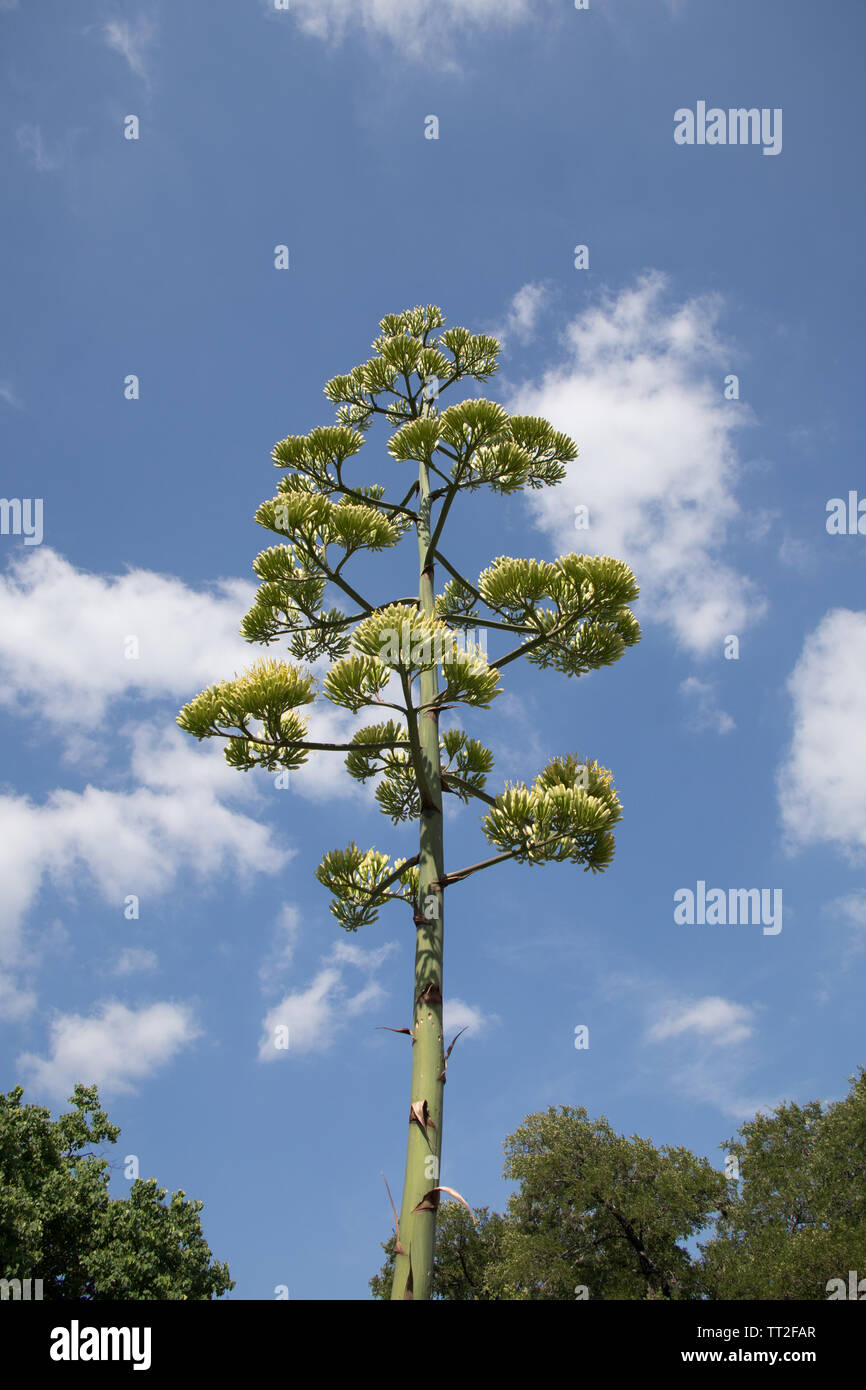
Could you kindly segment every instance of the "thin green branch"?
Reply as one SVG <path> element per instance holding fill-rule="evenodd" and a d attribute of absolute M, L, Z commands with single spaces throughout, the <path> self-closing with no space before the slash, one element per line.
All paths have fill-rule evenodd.
<path fill-rule="evenodd" d="M 449 489 L 452 485 L 452 480 L 431 462 L 428 462 L 428 469 L 441 478 Z M 431 502 L 436 496 L 441 495 L 441 490 L 435 494 L 431 493 Z"/>
<path fill-rule="evenodd" d="M 431 537 L 427 552 L 427 564 L 435 553 L 446 520 L 455 496 L 459 490 L 459 485 L 454 481 L 449 487 L 438 516 L 436 524 Z"/>
<path fill-rule="evenodd" d="M 447 873 L 438 885 L 443 888 L 458 882 L 475 873 L 513 858 L 519 854 L 526 854 L 529 850 L 542 849 L 557 842 L 568 836 L 570 832 L 564 831 L 537 843 L 516 848 L 452 873 Z"/>
<path fill-rule="evenodd" d="M 436 549 L 433 553 L 433 558 L 443 566 L 451 575 L 456 580 L 465 586 L 472 594 L 476 600 L 483 602 L 480 592 L 454 568 L 446 558 Z"/>
<path fill-rule="evenodd" d="M 307 617 L 314 620 L 308 625 L 296 625 L 280 624 L 274 628 L 273 636 L 267 640 L 272 641 L 281 636 L 289 636 L 305 632 L 332 633 L 371 615 L 367 613 L 361 613 L 345 616 L 339 619 L 323 620 L 316 620 L 316 614 L 299 604 L 298 608 Z M 418 600 L 414 595 L 392 599 L 371 609 L 371 613 L 380 612 L 392 606 L 413 604 L 417 606 Z M 250 638 L 249 641 L 258 641 L 258 638 Z"/>
<path fill-rule="evenodd" d="M 552 641 L 558 637 L 575 622 L 586 615 L 580 612 L 574 612 L 548 632 L 542 632 L 535 639 L 515 648 L 497 661 L 490 663 L 492 667 L 499 669 L 520 657 L 524 656 L 546 642 Z"/>
<path fill-rule="evenodd" d="M 444 454 L 455 463 L 460 461 L 459 455 L 440 442 L 434 446 L 436 452 L 440 452 Z M 455 480 L 449 478 L 449 484 Z"/>
<path fill-rule="evenodd" d="M 458 624 L 469 627 L 476 626 L 481 626 L 492 629 L 507 631 L 517 634 L 526 633 L 537 633 L 537 627 L 523 627 L 518 625 L 500 622 L 471 615 L 448 615 L 447 619 L 449 623 Z"/>
<path fill-rule="evenodd" d="M 366 616 L 374 611 L 373 606 L 366 601 L 361 595 L 328 565 L 323 553 L 321 557 L 305 538 L 298 537 L 292 543 L 300 548 L 302 558 L 306 560 L 308 564 L 313 564 L 327 580 L 334 583 L 363 609 Z"/>
<path fill-rule="evenodd" d="M 402 504 L 397 504 L 378 499 L 368 497 L 354 489 L 348 487 L 340 481 L 339 485 L 333 489 L 365 506 L 373 508 L 383 508 L 391 512 L 398 513 L 405 515 L 414 523 L 417 518 L 417 513 Z"/>
<path fill-rule="evenodd" d="M 441 776 L 441 783 L 443 790 L 455 794 L 454 787 L 459 788 L 492 806 L 496 806 L 496 799 L 480 789 L 448 772 L 443 770 Z"/>
<path fill-rule="evenodd" d="M 272 739 L 258 736 L 243 725 L 237 725 L 224 729 L 210 725 L 209 732 L 211 736 L 223 738 L 241 738 L 260 746 L 293 749 L 304 749 L 310 751 L 339 751 L 344 752 L 385 748 L 406 747 L 405 740 L 382 740 L 359 743 L 355 742 L 346 744 L 317 742 L 309 742 L 298 740 Z"/>

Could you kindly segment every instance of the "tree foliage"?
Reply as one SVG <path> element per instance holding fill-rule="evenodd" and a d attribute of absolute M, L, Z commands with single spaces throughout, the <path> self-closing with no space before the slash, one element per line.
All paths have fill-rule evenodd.
<path fill-rule="evenodd" d="M 708 1162 L 681 1146 L 656 1148 L 649 1140 L 618 1135 L 604 1117 L 592 1121 L 584 1108 L 563 1107 L 530 1116 L 506 1142 L 505 1175 L 521 1185 L 509 1203 L 510 1226 L 496 1275 L 501 1288 L 517 1299 L 574 1299 L 576 1286 L 585 1286 L 591 1299 L 683 1299 L 695 1295 L 695 1274 L 684 1242 L 704 1227 L 725 1191 L 723 1178 Z"/>
<path fill-rule="evenodd" d="M 450 1215 L 436 1250 L 437 1267 L 451 1271 L 450 1280 L 436 1282 L 436 1297 L 534 1301 L 589 1299 L 685 1299 L 698 1297 L 698 1275 L 683 1242 L 705 1227 L 726 1189 L 723 1175 L 685 1148 L 657 1148 L 645 1139 L 617 1135 L 605 1118 L 590 1120 L 585 1109 L 563 1106 L 532 1115 L 505 1141 L 505 1176 L 519 1184 L 503 1218 L 490 1213 L 474 1235 L 472 1281 L 459 1282 L 458 1241 L 468 1239 L 466 1211 Z M 371 1286 L 375 1296 L 383 1296 L 389 1260 Z M 394 1239 L 383 1247 L 389 1255 Z"/>
<path fill-rule="evenodd" d="M 210 1300 L 235 1287 L 226 1265 L 214 1261 L 201 1229 L 202 1202 L 187 1199 L 180 1189 L 165 1203 L 167 1192 L 153 1179 L 133 1181 L 127 1199 L 109 1197 L 109 1161 L 90 1150 L 93 1146 L 116 1143 L 120 1132 L 99 1106 L 97 1088 L 78 1085 L 69 1099 L 75 1108 L 53 1122 L 47 1108 L 22 1104 L 23 1089 L 19 1086 L 0 1096 L 0 1278 L 42 1279 L 44 1299 Z"/>
<path fill-rule="evenodd" d="M 770 1114 L 759 1113 L 721 1147 L 740 1164 L 739 1178 L 727 1176 L 683 1147 L 656 1147 L 646 1139 L 616 1135 L 606 1119 L 591 1120 L 584 1109 L 564 1106 L 531 1116 L 505 1141 L 505 1176 L 519 1183 L 504 1216 L 479 1208 L 476 1226 L 462 1207 L 446 1209 L 437 1235 L 433 1297 L 452 1300 L 572 1300 L 576 1297 L 609 1300 L 825 1300 L 831 1280 L 842 1280 L 847 1289 L 850 1269 L 866 1277 L 866 1070 L 860 1069 L 846 1098 L 825 1107 L 819 1102 L 783 1104 Z M 394 1236 L 383 1245 L 387 1261 L 370 1283 L 374 1297 L 388 1297 Z"/>
<path fill-rule="evenodd" d="M 860 1067 L 845 1098 L 824 1108 L 820 1101 L 782 1104 L 771 1115 L 759 1114 L 739 1128 L 738 1136 L 727 1141 L 728 1152 L 738 1160 L 740 1181 L 730 1178 L 728 1195 L 713 1238 L 703 1248 L 704 1281 L 709 1296 L 721 1299 L 825 1299 L 828 1280 L 847 1277 L 849 1269 L 866 1276 L 866 1070 Z"/>

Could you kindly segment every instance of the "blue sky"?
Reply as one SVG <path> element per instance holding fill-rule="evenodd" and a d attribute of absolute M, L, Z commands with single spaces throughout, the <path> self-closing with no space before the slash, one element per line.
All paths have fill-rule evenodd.
<path fill-rule="evenodd" d="M 501 370 L 484 391 L 510 409 L 546 415 L 581 451 L 562 487 L 525 498 L 475 494 L 450 523 L 444 552 L 471 575 L 501 554 L 548 557 L 579 549 L 626 559 L 640 581 L 643 640 L 616 665 L 577 681 L 511 663 L 492 711 L 466 723 L 497 755 L 490 787 L 532 778 L 550 757 L 573 750 L 611 767 L 625 809 L 610 872 L 505 866 L 467 880 L 447 898 L 445 989 L 449 1035 L 469 1024 L 449 1063 L 442 1179 L 476 1205 L 505 1206 L 501 1143 L 530 1111 L 581 1104 L 619 1129 L 710 1156 L 760 1105 L 841 1097 L 863 1054 L 860 1018 L 865 956 L 866 535 L 828 533 L 828 502 L 866 491 L 862 454 L 863 183 L 856 173 L 865 13 L 857 3 L 594 0 L 582 11 L 565 0 L 306 0 L 117 5 L 1 0 L 5 290 L 0 386 L 3 499 L 42 502 L 42 539 L 8 508 L 0 546 L 0 1017 L 3 1089 L 21 1081 L 26 1099 L 61 1109 L 75 1081 L 95 1082 L 121 1134 L 112 1189 L 124 1193 L 123 1156 L 137 1154 L 142 1174 L 203 1200 L 206 1237 L 237 1280 L 234 1298 L 364 1299 L 391 1222 L 381 1171 L 399 1197 L 409 1085 L 407 1040 L 375 1028 L 409 1023 L 413 926 L 397 906 L 355 937 L 342 933 L 312 872 L 325 850 L 355 840 L 396 854 L 413 852 L 334 756 L 321 755 L 279 791 L 270 776 L 228 770 L 217 744 L 195 744 L 173 722 L 182 703 L 259 656 L 237 633 L 254 592 L 253 559 L 272 539 L 252 518 L 274 489 L 273 443 L 332 420 L 323 383 L 366 357 L 382 315 L 432 301 L 455 323 L 502 338 Z M 782 928 L 675 923 L 674 893 L 696 886 L 782 890 Z M 675 112 L 698 106 L 782 111 L 782 146 L 675 144 Z M 411 538 L 364 573 L 384 594 L 412 592 L 417 554 Z M 485 856 L 473 808 L 448 815 L 448 868 Z M 367 444 L 365 480 L 399 481 L 379 436 Z M 293 1046 L 277 1055 L 262 1042 L 274 1018 L 289 1020 Z M 347 732 L 353 721 L 321 701 L 312 727 Z M 123 398 L 127 375 L 139 377 L 139 400 Z"/>

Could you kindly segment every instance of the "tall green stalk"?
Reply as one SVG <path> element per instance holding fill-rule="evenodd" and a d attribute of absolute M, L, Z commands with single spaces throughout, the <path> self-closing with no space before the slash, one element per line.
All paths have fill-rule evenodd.
<path fill-rule="evenodd" d="M 415 913 L 416 935 L 411 1090 L 405 1178 L 399 1230 L 403 1254 L 397 1254 L 392 1299 L 429 1299 L 438 1193 L 428 1196 L 438 1185 L 441 1159 L 444 1073 L 444 1050 L 442 1017 L 444 900 L 441 884 L 444 877 L 444 852 L 439 738 L 438 679 L 435 665 L 419 676 L 420 700 L 418 731 L 427 794 L 421 796 L 418 908 Z M 423 461 L 419 465 L 419 502 L 417 528 L 419 555 L 419 607 L 424 614 L 434 615 L 434 565 L 428 558 L 431 534 L 431 499 L 428 467 Z"/>

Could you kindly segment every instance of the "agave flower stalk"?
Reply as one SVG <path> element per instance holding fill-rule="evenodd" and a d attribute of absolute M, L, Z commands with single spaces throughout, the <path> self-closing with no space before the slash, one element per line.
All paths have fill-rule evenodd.
<path fill-rule="evenodd" d="M 639 594 L 632 571 L 617 559 L 572 553 L 550 561 L 499 556 L 471 582 L 444 553 L 443 533 L 452 507 L 464 494 L 485 488 L 500 495 L 559 484 L 578 455 L 573 441 L 540 417 L 510 415 L 497 403 L 472 396 L 443 407 L 441 398 L 464 381 L 484 384 L 496 371 L 499 343 L 461 327 L 447 328 L 441 310 L 430 305 L 383 318 L 370 360 L 326 383 L 325 395 L 337 408 L 336 423 L 279 441 L 271 456 L 282 474 L 275 496 L 260 506 L 255 519 L 280 539 L 253 563 L 260 585 L 241 632 L 253 644 L 287 640 L 290 659 L 262 658 L 245 672 L 205 690 L 182 709 L 177 722 L 197 738 L 222 738 L 228 763 L 241 770 L 291 771 L 317 752 L 342 752 L 349 775 L 363 783 L 373 780 L 378 806 L 393 824 L 413 822 L 418 831 L 418 852 L 407 860 L 352 843 L 325 853 L 315 875 L 331 894 L 330 910 L 346 932 L 368 927 L 391 901 L 410 911 L 415 933 L 411 1038 L 412 1066 L 405 1173 L 392 1298 L 401 1300 L 430 1298 L 437 1210 L 442 1192 L 460 1196 L 441 1182 L 443 1095 L 448 1057 L 443 1030 L 444 927 L 446 890 L 507 860 L 534 865 L 566 860 L 596 873 L 610 866 L 621 808 L 609 770 L 575 752 L 551 760 L 529 784 L 510 782 L 493 795 L 486 787 L 495 762 L 491 751 L 450 720 L 462 708 L 484 711 L 501 692 L 501 672 L 518 658 L 571 677 L 613 664 L 641 635 L 629 606 Z M 356 554 L 394 549 L 414 531 L 418 555 L 418 595 L 368 598 L 347 578 L 346 565 Z M 496 853 L 451 871 L 445 866 L 443 796 L 482 803 L 481 832 Z M 390 429 L 389 454 L 412 475 L 389 499 L 384 483 L 351 483 L 350 471 L 377 419 Z M 321 697 L 354 714 L 373 709 L 379 721 L 358 728 L 348 743 L 310 741 L 305 709 Z M 326 657 L 331 664 L 319 682 L 311 667 Z M 505 648 L 494 661 L 487 657 L 488 638 Z M 449 577 L 437 593 L 437 567 Z M 341 605 L 325 607 L 328 593 Z"/>

